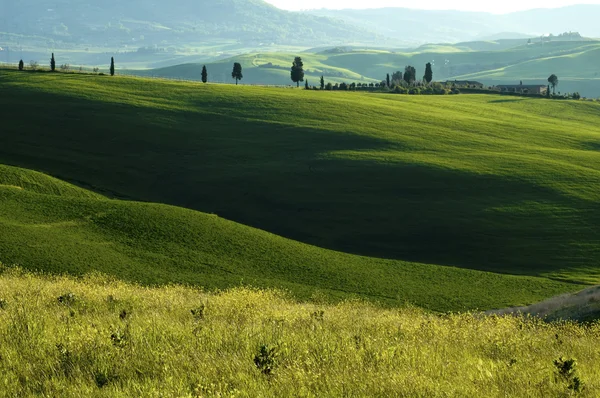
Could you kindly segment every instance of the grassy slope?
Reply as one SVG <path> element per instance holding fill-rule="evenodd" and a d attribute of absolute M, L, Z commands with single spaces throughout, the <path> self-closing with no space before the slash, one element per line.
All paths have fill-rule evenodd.
<path fill-rule="evenodd" d="M 450 310 L 498 307 L 533 302 L 577 287 L 539 278 L 503 276 L 480 272 L 431 265 L 381 260 L 339 253 L 302 244 L 206 214 L 164 205 L 110 200 L 36 172 L 0 165 L 0 260 L 50 272 L 81 274 L 97 271 L 146 284 L 183 283 L 199 285 L 211 289 L 247 284 L 254 286 L 287 288 L 298 298 L 305 299 L 316 295 L 335 300 L 352 297 L 360 297 L 387 305 L 398 305 L 408 302 L 436 310 Z"/>
<path fill-rule="evenodd" d="M 549 397 L 572 396 L 566 380 L 555 379 L 554 360 L 576 358 L 575 375 L 583 381 L 585 388 L 580 397 L 597 397 L 600 390 L 600 351 L 597 344 L 600 327 L 569 324 L 546 324 L 539 321 L 508 317 L 479 317 L 468 314 L 434 316 L 415 309 L 386 310 L 355 302 L 333 306 L 320 304 L 296 304 L 277 292 L 235 290 L 212 295 L 180 287 L 147 289 L 95 277 L 82 281 L 69 278 L 43 278 L 10 272 L 0 276 L 1 307 L 0 312 L 0 396 L 112 397 L 117 396 L 197 396 L 274 397 L 289 396 L 291 391 L 297 396 L 494 397 Z M 262 345 L 266 345 L 276 353 L 271 377 L 263 375 L 253 362 Z M 56 298 L 74 293 L 74 300 L 61 304 Z M 203 307 L 202 316 L 189 312 Z"/>
<path fill-rule="evenodd" d="M 600 167 L 597 120 L 598 104 L 484 96 L 426 97 L 332 93 L 151 81 L 142 79 L 1 72 L 0 79 L 4 93 L 0 108 L 6 122 L 0 145 L 0 161 L 44 171 L 112 195 L 190 207 L 316 245 L 347 252 L 419 262 L 594 283 L 600 279 L 597 266 L 599 233 L 597 181 Z M 410 296 L 436 278 L 437 267 L 414 278 L 410 290 L 394 262 L 341 256 L 335 261 L 314 251 L 311 258 L 322 258 L 301 282 L 331 290 L 347 284 L 354 291 L 394 300 L 398 294 L 431 308 L 505 305 L 509 301 L 552 295 L 565 286 L 544 292 L 525 286 L 519 292 L 533 290 L 532 296 L 508 293 L 520 282 L 493 276 L 509 286 L 496 289 L 498 295 L 490 299 L 468 289 L 469 277 L 438 279 L 457 286 L 442 289 L 448 296 L 440 300 L 439 293 L 427 288 L 422 299 Z M 2 260 L 46 268 L 48 256 L 42 249 L 35 262 L 28 261 L 28 251 L 13 243 L 4 246 L 13 253 Z M 171 250 L 157 245 L 151 258 L 157 264 L 179 264 L 169 259 Z M 276 271 L 273 277 L 254 270 L 250 275 L 289 281 L 297 271 Z M 117 225 L 122 241 L 129 239 L 128 225 L 107 220 L 109 232 Z M 290 261 L 273 261 L 271 250 L 255 261 L 285 267 Z M 125 218 L 135 220 L 149 205 L 137 204 Z M 353 270 L 353 282 L 347 282 L 337 268 L 344 265 Z M 210 285 L 221 286 L 241 279 L 234 274 Z M 332 272 L 326 278 L 309 274 L 326 266 Z M 184 210 L 173 210 L 182 222 L 191 219 Z M 303 253 L 293 262 L 298 268 L 308 263 Z M 445 303 L 452 294 L 471 297 Z M 156 243 L 173 231 L 155 236 Z M 370 271 L 376 263 L 384 271 Z M 65 266 L 57 260 L 55 270 Z M 192 234 L 185 232 L 172 241 Z M 26 117 L 15 117 L 27 109 Z M 197 264 L 196 256 L 188 264 Z"/>

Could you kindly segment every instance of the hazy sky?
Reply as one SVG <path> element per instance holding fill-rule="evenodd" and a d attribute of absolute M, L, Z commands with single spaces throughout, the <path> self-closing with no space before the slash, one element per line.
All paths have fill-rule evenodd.
<path fill-rule="evenodd" d="M 449 9 L 473 11 L 482 11 L 496 13 L 502 13 L 539 8 L 553 8 L 577 4 L 600 4 L 600 0 L 522 0 L 518 1 L 512 0 L 497 1 L 481 0 L 477 1 L 469 0 L 456 0 L 449 2 L 446 0 L 432 0 L 420 2 L 412 0 L 370 0 L 368 1 L 348 0 L 267 0 L 266 1 L 280 8 L 290 10 L 329 8 L 333 9 L 352 8 L 363 9 L 368 8 L 391 7 L 400 7 L 422 9 L 437 9 L 444 10 Z"/>

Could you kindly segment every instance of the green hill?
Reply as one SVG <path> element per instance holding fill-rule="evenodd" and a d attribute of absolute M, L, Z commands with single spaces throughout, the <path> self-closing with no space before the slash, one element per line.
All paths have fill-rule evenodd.
<path fill-rule="evenodd" d="M 315 246 L 308 246 L 201 213 L 168 206 L 65 195 L 76 188 L 50 188 L 63 196 L 2 187 L 4 224 L 12 233 L 2 235 L 0 261 L 42 269 L 80 273 L 95 269 L 150 283 L 173 281 L 223 288 L 243 281 L 261 286 L 283 286 L 306 298 L 319 289 L 333 296 L 360 295 L 393 303 L 406 300 L 434 309 L 485 308 L 532 302 L 578 286 L 555 282 L 598 283 L 600 276 L 597 264 L 600 237 L 597 182 L 600 172 L 598 103 L 470 95 L 438 97 L 312 91 L 173 82 L 133 78 L 2 71 L 0 163 L 42 171 L 111 197 L 176 205 L 208 213 Z M 13 175 L 27 171 L 13 171 L 3 185 L 21 186 Z M 347 255 L 319 248 L 373 257 Z"/>
<path fill-rule="evenodd" d="M 562 92 L 580 92 L 583 96 L 600 97 L 600 41 L 586 40 L 572 41 L 534 42 L 528 45 L 526 40 L 502 40 L 494 42 L 473 42 L 453 44 L 432 44 L 421 47 L 411 52 L 398 52 L 339 48 L 318 53 L 250 53 L 208 64 L 209 76 L 215 82 L 230 82 L 233 62 L 240 62 L 244 68 L 244 83 L 257 84 L 291 85 L 289 71 L 295 55 L 302 55 L 310 84 L 316 85 L 321 74 L 330 82 L 378 82 L 384 79 L 387 73 L 404 70 L 405 65 L 414 65 L 417 69 L 417 77 L 422 75 L 426 63 L 432 62 L 434 71 L 434 79 L 439 81 L 452 80 L 478 80 L 487 85 L 498 84 L 519 84 L 520 80 L 527 84 L 547 84 L 547 77 L 554 73 L 560 77 Z M 196 80 L 200 79 L 201 64 L 187 64 L 144 71 L 130 71 L 135 74 Z"/>
<path fill-rule="evenodd" d="M 309 246 L 222 219 L 216 216 L 165 205 L 112 200 L 36 172 L 0 165 L 0 260 L 8 264 L 18 263 L 29 268 L 48 272 L 80 275 L 98 271 L 127 280 L 149 284 L 182 283 L 202 286 L 208 289 L 220 289 L 241 285 L 286 288 L 299 298 L 322 297 L 331 301 L 358 297 L 388 305 L 399 305 L 408 302 L 431 309 L 447 311 L 460 309 L 489 308 L 534 302 L 549 295 L 572 290 L 576 286 L 540 278 L 503 276 L 454 268 L 354 256 Z M 494 289 L 494 293 L 487 294 L 487 289 Z"/>

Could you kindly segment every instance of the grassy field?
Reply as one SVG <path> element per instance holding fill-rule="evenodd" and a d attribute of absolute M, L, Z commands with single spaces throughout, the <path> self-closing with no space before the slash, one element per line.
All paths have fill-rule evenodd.
<path fill-rule="evenodd" d="M 12 232 L 1 235 L 0 261 L 39 269 L 84 273 L 94 269 L 144 283 L 185 282 L 220 288 L 244 282 L 261 287 L 283 286 L 306 298 L 321 290 L 333 298 L 360 296 L 393 304 L 406 301 L 437 310 L 488 308 L 527 304 L 600 280 L 597 264 L 599 245 L 598 179 L 600 172 L 598 113 L 600 104 L 488 96 L 419 97 L 209 85 L 128 78 L 2 71 L 0 75 L 3 130 L 0 143 L 0 162 L 47 173 L 110 197 L 177 205 L 223 218 L 167 206 L 100 199 L 84 194 L 58 196 L 7 187 L 0 189 L 3 198 L 2 223 Z M 223 220 L 224 218 L 312 245 L 308 246 Z M 23 175 L 22 180 L 30 180 L 29 171 L 11 169 L 2 174 Z"/>
<path fill-rule="evenodd" d="M 0 397 L 58 396 L 63 397 L 165 396 L 196 397 L 321 396 L 372 397 L 567 397 L 571 396 L 596 397 L 600 391 L 600 353 L 597 342 L 600 331 L 598 324 L 587 326 L 568 323 L 547 324 L 537 320 L 512 317 L 485 317 L 469 314 L 435 316 L 413 308 L 386 310 L 355 301 L 332 306 L 318 303 L 298 304 L 280 292 L 238 289 L 212 294 L 193 289 L 174 286 L 150 289 L 115 281 L 98 275 L 79 280 L 61 277 L 40 277 L 9 270 L 0 275 Z M 569 367 L 571 358 L 576 360 L 575 367 Z"/>

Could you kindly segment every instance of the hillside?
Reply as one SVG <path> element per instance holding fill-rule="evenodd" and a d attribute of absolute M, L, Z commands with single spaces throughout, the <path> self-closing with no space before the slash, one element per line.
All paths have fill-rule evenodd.
<path fill-rule="evenodd" d="M 323 9 L 310 11 L 312 15 L 324 16 L 343 20 L 355 25 L 378 32 L 384 36 L 407 42 L 419 43 L 444 42 L 448 43 L 479 40 L 485 37 L 493 37 L 503 32 L 518 32 L 533 37 L 552 32 L 567 32 L 576 31 L 585 36 L 600 38 L 600 29 L 597 23 L 597 17 L 600 13 L 600 5 L 588 4 L 557 8 L 539 9 L 498 15 L 489 13 L 433 10 L 423 10 L 403 8 L 385 8 L 330 10 Z M 511 33 L 512 38 L 517 34 Z"/>
<path fill-rule="evenodd" d="M 216 216 L 159 204 L 112 200 L 39 173 L 0 165 L 0 261 L 6 264 L 20 264 L 30 269 L 53 273 L 82 275 L 99 272 L 125 280 L 146 284 L 183 283 L 211 289 L 223 289 L 243 285 L 249 286 L 285 288 L 298 299 L 320 298 L 327 301 L 360 298 L 390 306 L 398 306 L 409 302 L 433 310 L 443 311 L 529 304 L 578 287 L 541 278 L 506 276 L 439 266 L 354 256 L 309 246 L 222 219 Z"/>
<path fill-rule="evenodd" d="M 0 275 L 0 373 L 0 395 L 29 397 L 46 396 L 76 397 L 120 396 L 243 396 L 282 397 L 296 390 L 299 396 L 383 396 L 416 397 L 469 396 L 554 397 L 576 395 L 571 385 L 576 376 L 581 383 L 579 397 L 596 397 L 600 388 L 599 350 L 595 349 L 599 325 L 547 324 L 531 319 L 474 316 L 470 314 L 433 315 L 414 308 L 386 310 L 355 301 L 332 306 L 321 303 L 298 304 L 280 292 L 239 289 L 213 294 L 177 286 L 147 289 L 98 276 L 83 279 L 40 277 L 8 270 Z M 577 361 L 572 373 L 560 378 L 558 359 Z"/>
<path fill-rule="evenodd" d="M 368 42 L 375 40 L 377 35 L 339 20 L 284 11 L 272 6 L 261 0 L 172 0 L 168 2 L 151 2 L 140 0 L 126 1 L 109 0 L 97 3 L 86 0 L 65 0 L 59 1 L 36 0 L 25 2 L 3 2 L 0 32 L 21 35 L 20 45 L 35 41 L 43 37 L 50 49 L 66 49 L 73 46 L 98 46 L 108 48 L 167 46 L 185 47 L 192 44 L 207 43 L 217 44 L 224 40 L 233 40 L 248 44 L 271 43 L 302 44 L 350 42 L 358 40 Z"/>
<path fill-rule="evenodd" d="M 0 146 L 0 163 L 42 171 L 110 196 L 175 205 L 205 212 L 315 246 L 367 256 L 511 274 L 535 276 L 579 283 L 598 283 L 600 276 L 597 265 L 600 230 L 597 181 L 600 170 L 598 103 L 481 96 L 415 97 L 378 94 L 326 92 L 158 81 L 132 78 L 2 71 L 0 77 L 4 94 L 0 100 L 4 123 Z M 24 247 L 7 244 L 13 255 L 1 261 L 36 266 L 48 260 L 24 261 Z M 335 270 L 347 260 L 330 260 L 314 253 L 315 271 L 326 265 Z M 340 273 L 333 271 L 329 286 L 339 288 Z M 153 259 L 170 263 L 158 247 Z M 178 220 L 191 220 L 185 211 L 177 208 Z M 395 298 L 398 284 L 389 282 L 393 292 L 381 295 Z M 393 270 L 395 264 L 369 260 Z M 307 262 L 302 256 L 294 263 L 304 266 Z M 374 286 L 385 280 L 374 275 Z"/>
<path fill-rule="evenodd" d="M 435 80 L 477 80 L 487 85 L 500 84 L 517 84 L 523 80 L 525 84 L 547 84 L 547 78 L 553 73 L 559 75 L 561 92 L 580 92 L 583 96 L 595 98 L 600 96 L 600 41 L 581 40 L 577 41 L 556 41 L 543 44 L 537 41 L 527 45 L 527 40 L 501 40 L 494 42 L 469 42 L 453 44 L 430 44 L 421 47 L 412 52 L 393 52 L 380 50 L 342 49 L 325 50 L 318 53 L 250 53 L 207 64 L 211 81 L 230 82 L 233 62 L 240 62 L 244 68 L 244 83 L 286 85 L 291 84 L 289 70 L 295 55 L 301 55 L 305 65 L 306 75 L 313 86 L 323 74 L 330 82 L 378 82 L 398 70 L 403 71 L 406 64 L 417 67 L 417 77 L 422 75 L 426 62 L 432 62 Z M 126 72 L 142 75 L 199 80 L 202 64 L 187 64 L 151 70 Z"/>

